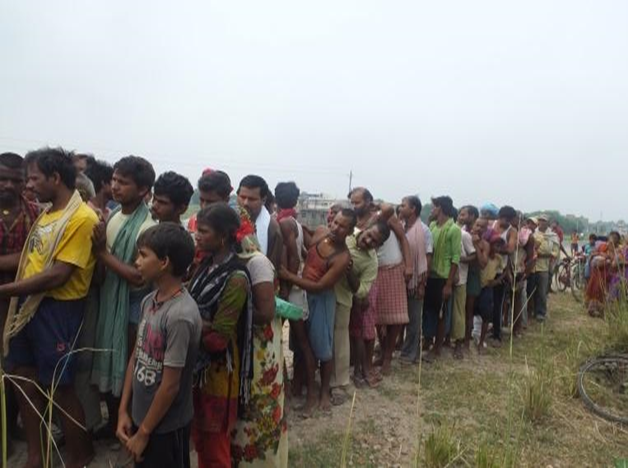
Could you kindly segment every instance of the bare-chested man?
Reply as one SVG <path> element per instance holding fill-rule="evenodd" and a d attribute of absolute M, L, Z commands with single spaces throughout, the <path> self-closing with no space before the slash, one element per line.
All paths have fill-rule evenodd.
<path fill-rule="evenodd" d="M 346 273 L 351 261 L 350 253 L 346 245 L 346 237 L 355 231 L 356 217 L 352 210 L 345 209 L 338 213 L 333 222 L 331 228 L 319 227 L 314 233 L 308 252 L 302 277 L 289 271 L 284 265 L 280 267 L 280 279 L 291 282 L 307 292 L 309 315 L 307 326 L 307 334 L 314 356 L 321 364 L 321 387 L 319 399 L 319 408 L 326 412 L 331 411 L 330 382 L 333 366 L 333 342 L 336 302 L 334 287 Z M 307 375 L 308 382 L 313 381 L 313 375 Z M 305 412 L 310 412 L 313 408 L 306 405 Z M 311 395 L 308 395 L 308 405 L 311 401 Z"/>

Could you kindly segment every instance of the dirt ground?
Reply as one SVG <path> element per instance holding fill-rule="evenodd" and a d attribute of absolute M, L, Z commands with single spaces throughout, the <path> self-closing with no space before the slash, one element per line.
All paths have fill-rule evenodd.
<path fill-rule="evenodd" d="M 308 419 L 302 419 L 296 410 L 290 409 L 289 417 L 290 466 L 305 467 L 354 466 L 384 467 L 428 466 L 426 455 L 428 440 L 437 428 L 444 428 L 455 452 L 453 461 L 447 466 L 501 466 L 509 455 L 517 467 L 612 467 L 617 459 L 628 458 L 628 429 L 604 421 L 587 412 L 580 401 L 565 390 L 575 378 L 573 363 L 568 359 L 570 350 L 578 348 L 576 362 L 582 362 L 590 355 L 600 351 L 606 326 L 603 321 L 589 318 L 571 296 L 555 295 L 550 300 L 551 315 L 545 326 L 530 324 L 523 338 L 513 340 L 512 355 L 508 342 L 500 348 L 489 348 L 487 354 L 481 356 L 473 349 L 460 361 L 454 361 L 449 350 L 436 364 L 404 366 L 395 361 L 392 375 L 376 389 L 347 389 L 348 401 L 334 408 L 331 417 L 319 413 Z M 539 364 L 541 358 L 552 363 L 554 376 L 551 387 L 552 403 L 547 415 L 539 421 L 531 422 L 523 416 L 526 375 Z M 89 466 L 99 468 L 124 466 L 125 456 L 114 441 L 97 444 L 98 458 Z M 9 467 L 20 467 L 24 459 L 24 444 L 16 444 L 16 453 L 10 460 Z M 483 449 L 494 455 L 494 465 L 479 463 L 478 454 Z M 192 465 L 196 468 L 196 459 L 192 453 Z M 291 361 L 291 353 L 286 353 L 287 363 Z M 301 402 L 292 400 L 290 407 Z"/>

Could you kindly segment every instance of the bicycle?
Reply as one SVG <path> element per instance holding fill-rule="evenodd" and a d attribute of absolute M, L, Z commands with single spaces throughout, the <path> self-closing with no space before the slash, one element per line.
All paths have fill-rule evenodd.
<path fill-rule="evenodd" d="M 595 358 L 584 363 L 579 370 L 577 385 L 579 394 L 586 407 L 595 414 L 609 421 L 628 425 L 628 354 L 612 354 Z"/>
<path fill-rule="evenodd" d="M 571 289 L 572 295 L 577 302 L 582 302 L 582 293 L 586 286 L 585 271 L 586 256 L 579 255 L 574 258 L 570 257 L 563 259 L 556 269 L 555 279 L 559 292 L 565 292 L 569 288 Z"/>

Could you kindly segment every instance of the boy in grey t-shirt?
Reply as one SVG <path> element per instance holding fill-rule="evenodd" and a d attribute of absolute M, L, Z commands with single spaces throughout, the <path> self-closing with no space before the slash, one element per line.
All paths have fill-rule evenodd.
<path fill-rule="evenodd" d="M 146 297 L 142 303 L 141 318 L 138 329 L 136 345 L 127 369 L 119 412 L 117 436 L 133 457 L 137 467 L 159 467 L 190 468 L 189 445 L 190 428 L 193 415 L 192 392 L 193 371 L 200 340 L 202 321 L 196 304 L 182 284 L 182 278 L 194 257 L 194 242 L 182 226 L 171 223 L 163 223 L 144 232 L 138 240 L 138 258 L 135 264 L 146 282 L 155 284 L 157 289 Z M 132 416 L 128 411 L 132 400 Z"/>

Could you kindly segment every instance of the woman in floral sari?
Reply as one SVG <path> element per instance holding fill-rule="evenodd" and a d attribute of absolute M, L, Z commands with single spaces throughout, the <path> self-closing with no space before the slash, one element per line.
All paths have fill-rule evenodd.
<path fill-rule="evenodd" d="M 245 467 L 287 467 L 288 455 L 287 425 L 284 410 L 284 391 L 282 325 L 280 317 L 275 314 L 275 272 L 271 262 L 261 253 L 255 235 L 255 230 L 246 212 L 240 208 L 241 226 L 238 234 L 241 250 L 238 256 L 249 272 L 253 291 L 253 345 L 254 349 L 253 370 L 253 378 L 250 401 L 239 414 L 232 440 L 232 455 L 234 466 Z"/>
<path fill-rule="evenodd" d="M 198 214 L 196 239 L 198 247 L 208 253 L 190 283 L 190 293 L 197 303 L 203 320 L 202 336 L 196 368 L 197 381 L 193 389 L 194 413 L 192 433 L 198 457 L 198 468 L 221 467 L 228 468 L 232 467 L 231 438 L 240 409 L 249 405 L 252 370 L 252 306 L 251 285 L 248 273 L 236 255 L 236 233 L 240 225 L 239 218 L 235 212 L 225 204 L 220 203 L 204 209 Z"/>

